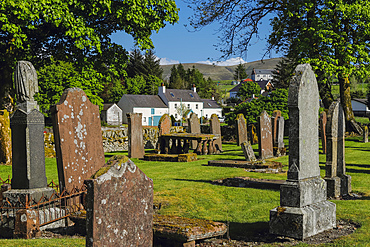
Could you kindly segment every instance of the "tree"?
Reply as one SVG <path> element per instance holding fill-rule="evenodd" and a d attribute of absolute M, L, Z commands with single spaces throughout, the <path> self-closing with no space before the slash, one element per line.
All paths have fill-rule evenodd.
<path fill-rule="evenodd" d="M 272 71 L 273 77 L 272 82 L 275 88 L 283 88 L 288 89 L 289 87 L 290 81 L 293 75 L 295 69 L 298 64 L 298 63 L 286 57 L 283 57 L 277 64 L 274 71 Z"/>
<path fill-rule="evenodd" d="M 238 52 L 243 53 L 248 51 L 248 46 L 253 36 L 259 34 L 259 25 L 263 19 L 271 14 L 276 15 L 271 21 L 273 31 L 269 38 L 269 45 L 268 50 L 276 49 L 285 53 L 286 57 L 293 58 L 299 63 L 310 63 L 317 76 L 320 89 L 320 94 L 326 106 L 333 100 L 330 91 L 330 84 L 328 80 L 334 76 L 338 79 L 340 86 L 341 103 L 344 109 L 347 126 L 361 134 L 362 131 L 354 119 L 350 98 L 350 86 L 349 79 L 352 74 L 357 74 L 365 78 L 370 73 L 368 67 L 370 60 L 370 46 L 368 33 L 370 29 L 370 12 L 366 11 L 370 8 L 370 1 L 351 1 L 347 0 L 339 1 L 330 0 L 324 1 L 274 1 L 270 0 L 244 1 L 220 1 L 210 0 L 196 1 L 191 1 L 196 12 L 190 24 L 195 28 L 199 29 L 215 21 L 221 22 L 222 36 L 221 51 L 227 56 Z"/>
<path fill-rule="evenodd" d="M 161 66 L 160 65 L 160 59 L 156 57 L 154 51 L 151 49 L 145 53 L 144 59 L 144 63 L 145 73 L 148 75 L 152 75 L 158 78 L 162 78 L 163 70 Z"/>
<path fill-rule="evenodd" d="M 248 76 L 246 72 L 246 70 L 243 64 L 240 63 L 236 68 L 234 72 L 234 80 L 236 80 L 240 81 L 242 79 L 246 79 Z"/>
<path fill-rule="evenodd" d="M 110 35 L 118 31 L 124 31 L 132 36 L 140 48 L 145 49 L 154 48 L 150 37 L 153 31 L 158 31 L 168 23 L 172 24 L 178 21 L 178 10 L 174 0 L 155 2 L 147 0 L 141 1 L 134 0 L 124 1 L 114 0 L 98 1 L 94 0 L 88 1 L 40 1 L 32 0 L 20 2 L 13 0 L 0 1 L 0 51 L 2 55 L 0 59 L 0 77 L 2 81 L 0 85 L 0 104 L 3 108 L 3 100 L 7 93 L 11 93 L 12 83 L 11 76 L 17 60 L 29 60 L 34 64 L 36 69 L 42 67 L 43 59 L 52 56 L 56 59 L 70 62 L 74 61 L 80 68 L 80 72 L 93 61 L 94 66 L 105 63 L 109 68 L 112 63 L 117 66 L 123 62 L 116 59 L 116 50 L 123 47 L 111 42 Z M 107 60 L 111 63 L 106 64 Z"/>
<path fill-rule="evenodd" d="M 261 89 L 259 85 L 256 82 L 252 81 L 245 81 L 247 82 L 243 82 L 237 93 L 237 96 L 243 101 L 247 99 L 252 97 L 254 95 L 260 95 Z"/>

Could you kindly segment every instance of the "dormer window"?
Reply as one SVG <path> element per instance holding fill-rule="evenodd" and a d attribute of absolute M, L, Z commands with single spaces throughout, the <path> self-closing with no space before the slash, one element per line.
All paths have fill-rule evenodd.
<path fill-rule="evenodd" d="M 175 95 L 171 92 L 170 93 L 170 94 L 174 99 Z"/>
<path fill-rule="evenodd" d="M 206 103 L 209 104 L 207 105 L 211 107 L 212 105 L 210 103 Z"/>

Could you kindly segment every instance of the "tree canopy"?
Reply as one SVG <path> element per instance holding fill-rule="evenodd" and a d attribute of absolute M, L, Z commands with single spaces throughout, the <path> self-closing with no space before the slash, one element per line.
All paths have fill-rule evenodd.
<path fill-rule="evenodd" d="M 246 70 L 243 64 L 239 63 L 234 72 L 234 77 L 233 75 L 234 80 L 238 80 L 240 81 L 242 79 L 246 79 L 248 76 L 246 72 Z"/>
<path fill-rule="evenodd" d="M 124 49 L 111 41 L 110 35 L 118 31 L 123 31 L 131 35 L 139 47 L 143 49 L 154 48 L 150 37 L 153 31 L 157 32 L 168 23 L 172 24 L 178 21 L 178 10 L 174 0 L 155 1 L 143 0 L 144 1 L 130 0 L 126 1 L 112 0 L 98 1 L 94 0 L 86 1 L 59 1 L 31 0 L 27 1 L 5 0 L 0 2 L 0 51 L 2 55 L 0 59 L 0 74 L 2 81 L 0 88 L 0 101 L 11 90 L 11 77 L 16 61 L 23 60 L 31 61 L 37 69 L 41 67 L 44 59 L 53 56 L 55 60 L 73 62 L 82 71 L 86 64 L 94 64 L 94 68 L 104 67 L 109 70 L 114 67 L 113 72 L 118 76 L 127 59 Z"/>
<path fill-rule="evenodd" d="M 247 99 L 252 97 L 253 95 L 257 95 L 255 96 L 259 97 L 261 90 L 260 86 L 255 82 L 253 81 L 244 81 L 246 82 L 242 82 L 242 84 L 237 93 L 237 96 L 243 101 Z"/>

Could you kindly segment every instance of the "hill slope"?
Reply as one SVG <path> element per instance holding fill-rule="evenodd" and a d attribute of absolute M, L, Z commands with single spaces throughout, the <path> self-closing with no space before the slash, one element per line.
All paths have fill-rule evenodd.
<path fill-rule="evenodd" d="M 181 65 L 183 65 L 185 70 L 194 66 L 197 69 L 203 74 L 205 78 L 211 77 L 212 80 L 233 80 L 234 71 L 237 65 L 229 66 L 223 66 L 211 65 L 195 63 L 185 63 Z M 273 58 L 271 59 L 267 59 L 262 61 L 257 61 L 246 63 L 244 63 L 249 79 L 253 68 L 258 69 L 275 69 L 276 65 L 282 58 Z M 173 65 L 162 65 L 163 71 L 163 79 L 168 80 L 170 75 L 170 71 Z"/>

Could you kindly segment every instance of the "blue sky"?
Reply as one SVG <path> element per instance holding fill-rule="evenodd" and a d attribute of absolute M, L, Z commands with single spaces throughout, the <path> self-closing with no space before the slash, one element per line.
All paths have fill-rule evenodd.
<path fill-rule="evenodd" d="M 192 14 L 192 10 L 181 0 L 176 0 L 176 5 L 180 8 L 179 15 L 179 22 L 174 25 L 168 25 L 157 33 L 152 34 L 152 38 L 155 48 L 154 50 L 157 57 L 160 57 L 162 65 L 168 64 L 185 63 L 205 63 L 212 64 L 217 61 L 223 55 L 218 51 L 217 51 L 214 45 L 218 43 L 217 24 L 213 24 L 204 28 L 200 31 L 194 32 L 189 32 L 184 25 L 189 24 L 188 19 Z M 234 56 L 219 62 L 218 65 L 232 65 L 260 60 L 263 56 L 266 46 L 266 42 L 263 40 L 253 40 L 246 56 L 242 57 Z M 130 36 L 123 32 L 119 32 L 112 35 L 111 37 L 113 41 L 124 46 L 128 50 L 132 50 L 134 47 L 134 41 Z M 261 27 L 260 38 L 267 39 L 270 28 L 268 24 L 268 20 L 266 20 Z M 279 57 L 282 55 L 273 54 L 269 57 L 264 58 L 269 58 Z"/>

